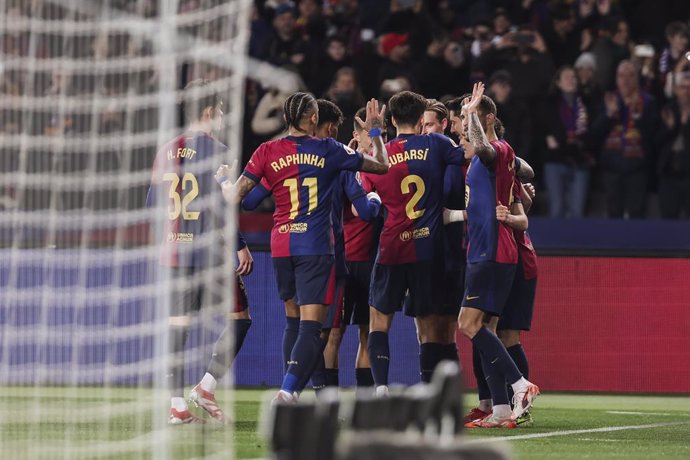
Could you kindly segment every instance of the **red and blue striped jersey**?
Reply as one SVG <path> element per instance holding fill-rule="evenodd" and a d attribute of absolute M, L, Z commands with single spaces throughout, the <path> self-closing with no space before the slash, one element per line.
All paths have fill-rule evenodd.
<path fill-rule="evenodd" d="M 349 203 L 345 203 L 343 211 L 343 221 L 345 252 L 345 258 L 346 262 L 367 262 L 371 261 L 375 258 L 378 245 L 378 234 L 377 227 L 380 231 L 380 224 L 376 216 L 373 221 L 368 221 L 354 214 Z M 361 175 L 356 179 L 361 182 Z M 363 189 L 368 193 L 372 190 Z M 360 184 L 364 187 L 364 183 Z"/>
<path fill-rule="evenodd" d="M 525 280 L 526 279 L 533 279 L 537 277 L 538 271 L 537 256 L 528 233 L 527 231 L 520 231 L 514 230 L 514 235 L 516 242 L 519 255 L 519 260 L 522 265 Z"/>
<path fill-rule="evenodd" d="M 380 239 L 377 263 L 387 265 L 395 265 L 430 260 L 438 255 L 443 236 L 441 232 L 444 183 L 444 173 L 448 164 L 460 165 L 464 163 L 464 153 L 462 147 L 457 146 L 448 138 L 439 134 L 417 135 L 403 134 L 385 144 L 391 168 L 387 174 L 380 176 L 362 174 L 365 189 L 375 189 L 380 196 L 387 212 Z"/>
<path fill-rule="evenodd" d="M 496 206 L 500 203 L 509 208 L 515 199 L 514 187 L 515 175 L 515 153 L 509 144 L 503 140 L 490 141 L 492 146 L 496 152 L 496 156 L 490 165 L 485 165 L 477 155 L 472 158 L 466 177 L 466 185 L 467 237 L 468 245 L 467 262 L 472 263 L 490 261 L 501 263 L 513 264 L 517 263 L 517 249 L 512 229 L 496 219 Z"/>
<path fill-rule="evenodd" d="M 281 139 L 264 143 L 254 152 L 243 173 L 248 178 L 258 183 L 264 179 L 275 200 L 274 224 L 271 234 L 271 251 L 273 257 L 279 257 L 333 254 L 333 233 L 331 217 L 333 189 L 340 186 L 339 177 L 341 170 L 357 171 L 362 167 L 363 155 L 332 139 L 320 139 L 309 136 L 288 136 Z"/>
<path fill-rule="evenodd" d="M 332 219 L 334 236 L 335 254 L 335 269 L 336 277 L 347 276 L 347 270 L 345 254 L 344 213 L 345 203 L 349 209 L 351 203 L 362 197 L 366 197 L 366 192 L 358 181 L 354 172 L 348 171 L 343 171 L 340 175 L 339 185 L 333 189 L 333 208 Z"/>
<path fill-rule="evenodd" d="M 159 200 L 164 200 L 167 205 L 164 228 L 161 236 L 162 246 L 160 261 L 162 265 L 178 267 L 201 267 L 223 263 L 223 251 L 218 249 L 222 242 L 222 229 L 225 224 L 224 215 L 226 209 L 220 187 L 214 178 L 214 173 L 226 154 L 228 148 L 213 137 L 203 132 L 188 132 L 171 140 L 160 148 L 155 157 L 151 182 L 147 197 L 147 206 L 152 207 L 162 204 Z"/>

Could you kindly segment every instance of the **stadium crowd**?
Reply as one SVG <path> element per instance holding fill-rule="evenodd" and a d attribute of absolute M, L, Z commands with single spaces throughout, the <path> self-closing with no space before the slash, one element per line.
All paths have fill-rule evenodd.
<path fill-rule="evenodd" d="M 251 19 L 250 56 L 298 73 L 302 80 L 299 88 L 336 103 L 345 114 L 345 125 L 350 127 L 354 114 L 370 96 L 385 102 L 395 92 L 408 89 L 443 102 L 468 91 L 474 82 L 484 81 L 505 125 L 506 137 L 519 154 L 535 167 L 540 190 L 533 213 L 558 217 L 592 217 L 669 218 L 690 217 L 690 85 L 688 53 L 689 3 L 670 0 L 626 2 L 618 0 L 322 0 L 255 0 Z M 152 94 L 159 87 L 151 43 L 123 33 L 101 32 L 67 36 L 54 29 L 29 40 L 31 33 L 21 27 L 22 19 L 80 19 L 53 1 L 6 1 L 7 13 L 19 26 L 0 35 L 4 67 L 0 77 L 0 95 L 7 96 L 88 96 L 98 91 L 105 100 L 121 98 L 133 90 L 135 94 Z M 91 132 L 95 122 L 99 133 L 145 133 L 156 129 L 157 115 L 154 103 L 127 113 L 116 104 L 101 109 L 95 117 L 91 105 L 83 112 L 59 116 L 58 99 L 43 100 L 28 124 L 20 110 L 2 110 L 0 133 L 57 136 Z M 244 161 L 261 142 L 285 134 L 282 104 L 287 95 L 247 79 L 243 142 Z M 31 54 L 43 59 L 56 57 L 118 59 L 134 63 L 99 77 L 90 69 L 39 68 L 29 76 L 15 58 Z M 111 0 L 110 7 L 131 15 L 155 17 L 158 5 L 154 0 Z M 214 65 L 196 63 L 183 67 L 180 88 L 195 78 L 219 79 L 228 73 Z M 134 145 L 133 170 L 150 168 L 153 145 Z M 179 13 L 191 13 L 218 5 L 220 0 L 179 0 Z M 226 32 L 210 23 L 189 32 L 208 40 L 216 40 Z M 105 169 L 118 169 L 118 152 L 104 151 L 99 159 Z M 75 155 L 64 168 L 80 168 L 87 155 Z M 2 170 L 14 170 L 18 166 L 11 160 L 3 161 Z M 140 206 L 143 187 L 129 206 Z M 343 129 L 338 140 L 348 142 L 351 133 Z M 32 206 L 45 202 L 37 195 Z M 44 155 L 38 153 L 35 164 L 40 164 Z"/>
<path fill-rule="evenodd" d="M 305 90 L 336 103 L 344 111 L 347 126 L 367 98 L 376 97 L 384 101 L 400 90 L 409 89 L 444 102 L 468 91 L 474 82 L 485 81 L 488 94 L 496 101 L 510 144 L 535 167 L 544 191 L 533 212 L 558 217 L 658 217 L 669 218 L 690 217 L 690 150 L 688 122 L 690 111 L 690 64 L 685 54 L 688 50 L 688 6 L 680 2 L 624 2 L 612 0 L 445 0 L 441 1 L 305 0 L 297 1 L 255 1 L 250 48 L 251 56 L 299 73 Z M 285 127 L 280 107 L 286 96 L 249 81 L 247 93 L 245 147 L 247 157 L 260 142 L 283 134 Z M 339 141 L 348 142 L 351 133 L 341 129 Z"/>

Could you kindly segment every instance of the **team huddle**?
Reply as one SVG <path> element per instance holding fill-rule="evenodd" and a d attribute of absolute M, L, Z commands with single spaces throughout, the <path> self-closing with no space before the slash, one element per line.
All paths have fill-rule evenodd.
<path fill-rule="evenodd" d="M 225 225 L 223 218 L 203 207 L 187 209 L 190 199 L 179 199 L 189 183 L 212 201 L 221 193 L 226 203 L 253 210 L 270 194 L 275 200 L 274 224 L 271 234 L 271 251 L 278 291 L 285 306 L 286 326 L 283 336 L 283 380 L 274 402 L 295 403 L 310 380 L 315 390 L 338 385 L 338 351 L 346 325 L 356 325 L 360 331 L 355 374 L 358 387 L 372 388 L 377 397 L 388 397 L 390 359 L 389 334 L 394 315 L 400 310 L 414 319 L 420 348 L 419 361 L 421 380 L 427 383 L 440 361 L 458 361 L 457 346 L 473 345 L 473 368 L 478 383 L 479 403 L 465 418 L 467 428 L 512 428 L 531 419 L 529 410 L 540 389 L 528 379 L 528 361 L 520 342 L 520 331 L 530 330 L 537 276 L 536 255 L 526 232 L 534 188 L 527 183 L 534 173 L 503 138 L 494 102 L 483 94 L 484 86 L 479 82 L 471 93 L 444 104 L 404 90 L 387 101 L 396 138 L 386 141 L 385 107 L 373 99 L 355 117 L 353 138 L 348 147 L 334 140 L 344 117 L 337 105 L 302 92 L 289 96 L 283 105 L 288 136 L 259 145 L 237 181 L 230 167 L 221 164 L 214 177 L 207 164 L 227 149 L 210 135 L 219 125 L 223 107 L 218 98 L 202 99 L 191 112 L 189 130 L 158 151 L 149 199 L 162 184 L 171 200 L 161 262 L 171 268 L 178 293 L 171 298 L 170 339 L 171 424 L 203 422 L 189 411 L 183 396 L 184 345 L 191 315 L 201 308 L 203 289 L 184 283 L 206 267 L 223 263 L 215 256 L 176 239 L 181 234 L 201 235 Z M 217 341 L 207 372 L 188 397 L 219 422 L 228 422 L 213 396 L 217 380 L 227 371 L 251 325 L 240 275 L 251 273 L 252 259 L 240 235 L 238 249 L 238 297 L 225 330 Z M 171 148 L 195 150 L 196 155 L 170 155 Z M 447 129 L 460 140 L 460 146 L 444 134 Z M 231 343 L 229 326 L 236 330 Z M 203 87 L 204 81 L 189 85 Z M 461 335 L 471 340 L 462 344 Z"/>

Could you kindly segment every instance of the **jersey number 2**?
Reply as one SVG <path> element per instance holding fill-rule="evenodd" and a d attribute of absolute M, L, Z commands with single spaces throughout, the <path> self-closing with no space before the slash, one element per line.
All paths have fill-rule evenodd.
<path fill-rule="evenodd" d="M 189 211 L 188 207 L 191 203 L 199 194 L 199 186 L 196 178 L 192 173 L 188 172 L 182 176 L 181 183 L 182 183 L 181 192 L 178 192 L 178 186 L 180 183 L 180 177 L 175 173 L 166 173 L 163 177 L 163 181 L 170 181 L 169 197 L 172 201 L 172 209 L 169 208 L 169 220 L 175 220 L 182 216 L 183 220 L 198 220 L 200 213 L 199 211 Z M 181 193 L 187 190 L 189 184 L 191 184 L 191 189 L 181 198 Z"/>
<path fill-rule="evenodd" d="M 291 204 L 291 206 L 289 218 L 292 220 L 296 218 L 299 212 L 299 188 L 297 178 L 290 178 L 283 181 L 283 185 L 289 189 Z M 307 177 L 302 182 L 302 186 L 308 188 L 309 204 L 307 214 L 310 214 L 318 205 L 318 179 L 314 177 Z"/>
<path fill-rule="evenodd" d="M 401 182 L 401 192 L 404 194 L 412 193 L 411 184 L 415 184 L 415 189 L 414 193 L 406 206 L 406 214 L 410 220 L 414 220 L 423 216 L 425 212 L 425 209 L 415 210 L 415 206 L 419 203 L 425 192 L 425 184 L 422 178 L 417 175 L 407 175 Z"/>

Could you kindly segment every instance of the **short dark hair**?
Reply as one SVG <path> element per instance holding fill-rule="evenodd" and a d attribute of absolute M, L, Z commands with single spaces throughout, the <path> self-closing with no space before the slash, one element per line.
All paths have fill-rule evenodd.
<path fill-rule="evenodd" d="M 318 126 L 321 126 L 326 123 L 333 123 L 338 127 L 342 124 L 344 120 L 344 116 L 341 110 L 337 105 L 330 101 L 323 99 L 317 99 L 317 104 L 319 112 L 319 119 Z"/>
<path fill-rule="evenodd" d="M 497 114 L 497 110 L 496 106 L 494 102 L 490 97 L 486 95 L 482 95 L 481 100 L 478 105 L 478 112 L 482 115 L 492 114 L 495 115 Z M 457 113 L 461 111 L 463 104 L 464 100 L 472 97 L 471 93 L 467 93 L 448 102 L 448 107 L 450 111 Z"/>
<path fill-rule="evenodd" d="M 684 23 L 680 21 L 675 21 L 668 24 L 665 29 L 665 37 L 672 37 L 678 35 L 688 35 L 688 26 Z"/>
<path fill-rule="evenodd" d="M 426 109 L 426 98 L 419 94 L 409 91 L 401 91 L 390 98 L 388 106 L 392 116 L 399 125 L 416 125 Z"/>
<path fill-rule="evenodd" d="M 425 111 L 430 111 L 435 113 L 439 121 L 442 121 L 444 119 L 449 119 L 449 109 L 441 102 L 435 99 L 427 99 L 427 105 Z"/>
<path fill-rule="evenodd" d="M 463 102 L 466 98 L 471 97 L 471 93 L 467 93 L 450 100 L 445 104 L 450 112 L 458 114 L 461 112 L 462 108 Z"/>
<path fill-rule="evenodd" d="M 190 82 L 184 87 L 182 100 L 183 102 L 183 110 L 185 118 L 190 123 L 201 119 L 203 115 L 204 110 L 209 107 L 215 108 L 223 105 L 223 101 L 219 91 L 207 88 L 212 82 L 205 79 L 197 79 Z"/>
<path fill-rule="evenodd" d="M 303 117 L 308 114 L 310 109 L 316 105 L 316 100 L 310 93 L 298 92 L 289 96 L 284 103 L 283 110 L 286 122 L 288 128 L 293 127 L 301 131 L 299 124 Z"/>

